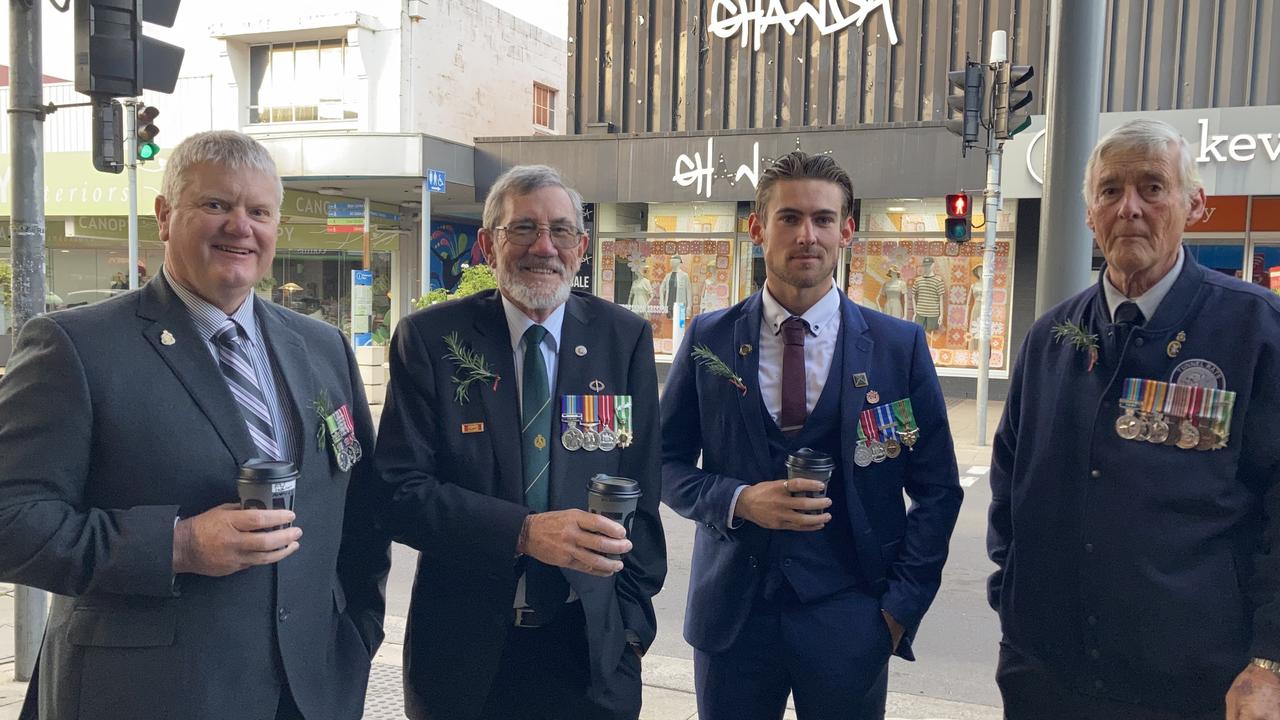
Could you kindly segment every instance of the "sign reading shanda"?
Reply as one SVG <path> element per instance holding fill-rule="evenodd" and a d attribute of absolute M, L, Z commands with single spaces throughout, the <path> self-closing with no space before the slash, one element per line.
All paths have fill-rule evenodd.
<path fill-rule="evenodd" d="M 714 0 L 710 13 L 708 33 L 727 40 L 740 33 L 740 45 L 746 48 L 749 38 L 754 37 L 753 50 L 760 50 L 763 36 L 774 26 L 780 27 L 789 34 L 793 34 L 806 17 L 813 22 L 824 36 L 838 32 L 853 24 L 862 27 L 868 16 L 877 9 L 882 9 L 890 44 L 897 45 L 898 39 L 889 0 L 816 0 L 818 7 L 812 2 L 802 2 L 797 9 L 787 12 L 778 0 L 763 0 Z M 854 11 L 845 15 L 845 9 Z"/>

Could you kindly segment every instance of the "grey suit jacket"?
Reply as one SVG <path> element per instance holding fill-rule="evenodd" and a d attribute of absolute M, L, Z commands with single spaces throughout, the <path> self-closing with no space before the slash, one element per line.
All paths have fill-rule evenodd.
<path fill-rule="evenodd" d="M 257 319 L 286 385 L 279 388 L 285 408 L 299 420 L 300 473 L 294 510 L 304 534 L 299 551 L 274 566 L 255 567 L 222 578 L 173 574 L 171 557 L 175 518 L 193 516 L 224 502 L 237 502 L 236 468 L 257 453 L 236 404 L 184 305 L 159 276 L 143 288 L 96 305 L 40 317 L 26 323 L 0 388 L 0 579 L 56 592 L 26 715 L 43 720 L 169 718 L 271 718 L 285 682 L 307 718 L 360 718 L 371 655 L 380 641 L 390 541 L 372 523 L 378 488 L 370 417 L 352 352 L 336 329 L 255 298 Z M 366 458 L 346 474 L 313 435 L 320 421 L 311 404 L 325 393 L 334 408 L 350 405 Z"/>

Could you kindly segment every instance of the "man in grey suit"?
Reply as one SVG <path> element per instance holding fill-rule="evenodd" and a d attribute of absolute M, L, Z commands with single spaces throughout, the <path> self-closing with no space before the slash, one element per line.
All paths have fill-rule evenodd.
<path fill-rule="evenodd" d="M 361 717 L 370 659 L 381 640 L 389 541 L 371 522 L 379 483 L 372 461 L 372 425 L 352 352 L 338 330 L 253 297 L 253 286 L 272 268 L 283 190 L 272 159 L 261 145 L 241 133 L 217 131 L 192 135 L 172 152 L 154 209 L 166 252 L 163 270 L 145 287 L 90 306 L 40 317 L 26 323 L 0 388 L 0 579 L 55 592 L 36 679 L 31 684 L 23 716 L 42 720 L 170 718 L 341 719 Z M 293 462 L 300 472 L 293 510 L 241 510 L 236 502 L 238 468 L 253 457 Z M 327 417 L 337 420 L 338 432 L 319 434 Z M 350 464 L 358 441 L 364 457 Z"/>

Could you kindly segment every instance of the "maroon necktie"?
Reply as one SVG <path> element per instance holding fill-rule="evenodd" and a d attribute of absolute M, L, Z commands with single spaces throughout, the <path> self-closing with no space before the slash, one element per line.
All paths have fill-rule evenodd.
<path fill-rule="evenodd" d="M 803 427 L 807 416 L 806 388 L 807 382 L 805 365 L 804 344 L 809 327 L 807 322 L 799 316 L 792 316 L 782 323 L 781 329 L 784 342 L 780 423 L 781 429 L 788 433 L 797 431 Z"/>

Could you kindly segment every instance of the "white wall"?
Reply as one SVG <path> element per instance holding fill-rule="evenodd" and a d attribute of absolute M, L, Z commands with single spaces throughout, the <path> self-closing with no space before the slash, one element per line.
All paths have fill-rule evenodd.
<path fill-rule="evenodd" d="M 470 144 L 476 136 L 532 135 L 533 82 L 539 82 L 557 90 L 556 133 L 563 133 L 567 74 L 566 41 L 501 11 L 480 0 L 423 0 L 424 19 L 410 21 L 408 63 L 409 87 L 405 88 L 406 97 L 412 97 L 412 130 Z"/>

